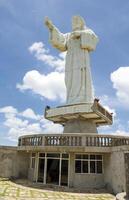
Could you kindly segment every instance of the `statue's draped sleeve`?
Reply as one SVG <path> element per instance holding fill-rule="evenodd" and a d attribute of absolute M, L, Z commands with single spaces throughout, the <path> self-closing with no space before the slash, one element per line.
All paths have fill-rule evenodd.
<path fill-rule="evenodd" d="M 55 26 L 51 31 L 50 34 L 50 42 L 53 46 L 61 51 L 66 51 L 67 50 L 66 47 L 66 35 L 61 33 Z"/>
<path fill-rule="evenodd" d="M 91 51 L 95 50 L 96 46 L 98 42 L 98 38 L 96 34 L 90 29 L 85 29 L 87 30 L 82 31 L 81 36 L 81 48 L 84 49 L 88 49 L 86 50 Z"/>

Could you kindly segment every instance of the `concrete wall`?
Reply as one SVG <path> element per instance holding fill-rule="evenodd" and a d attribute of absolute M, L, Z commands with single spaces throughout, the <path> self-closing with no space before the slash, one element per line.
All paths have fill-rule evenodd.
<path fill-rule="evenodd" d="M 28 175 L 28 166 L 29 162 L 28 158 L 28 154 L 23 152 L 19 152 L 17 151 L 17 147 L 12 147 L 0 146 L 0 176 L 3 177 L 9 177 L 7 178 L 16 177 L 14 178 L 20 177 L 18 178 L 27 177 Z"/>
<path fill-rule="evenodd" d="M 115 147 L 116 148 L 112 148 L 112 152 L 110 153 L 102 153 L 103 155 L 103 161 L 104 173 L 102 174 L 76 174 L 75 171 L 75 153 L 70 153 L 69 174 L 69 186 L 71 187 L 86 188 L 101 188 L 105 186 L 106 186 L 110 189 L 115 193 L 119 193 L 125 191 L 125 171 L 124 158 L 124 154 L 125 150 Z M 0 149 L 0 176 L 3 177 L 8 177 L 25 178 L 29 177 L 30 180 L 36 180 L 36 174 L 38 170 L 38 166 L 36 161 L 36 163 L 35 170 L 31 169 L 29 169 L 30 159 L 30 153 L 28 153 L 24 151 L 19 151 L 18 152 L 17 147 L 6 147 L 1 146 Z M 36 159 L 38 162 L 38 158 L 36 155 Z"/>
<path fill-rule="evenodd" d="M 104 179 L 103 175 L 97 174 L 75 174 L 74 179 L 74 187 L 80 188 L 84 189 L 82 188 L 103 188 L 104 186 Z"/>
<path fill-rule="evenodd" d="M 74 164 L 75 166 L 74 159 L 74 153 L 70 154 L 70 186 L 84 188 L 98 188 L 107 187 L 108 189 L 116 194 L 120 192 L 126 191 L 125 190 L 125 174 L 124 155 L 124 151 L 116 147 L 117 148 L 112 148 L 112 152 L 103 154 L 103 174 L 76 174 Z"/>
<path fill-rule="evenodd" d="M 107 187 L 112 190 L 115 194 L 125 191 L 125 174 L 124 157 L 124 152 L 122 151 L 116 150 L 109 154 L 105 155 L 104 160 L 104 181 Z"/>
<path fill-rule="evenodd" d="M 29 157 L 29 153 L 23 152 L 17 152 L 18 161 L 19 177 L 26 178 L 28 178 L 28 172 L 30 161 Z"/>
<path fill-rule="evenodd" d="M 38 153 L 36 153 L 35 162 L 35 168 L 34 169 L 30 168 L 30 161 L 29 162 L 28 176 L 28 179 L 31 181 L 37 181 L 38 171 Z M 31 153 L 29 156 L 29 160 L 32 160 L 31 159 Z"/>
<path fill-rule="evenodd" d="M 79 174 L 75 173 L 75 156 L 73 152 L 71 155 L 70 153 L 70 170 L 69 175 L 70 175 L 69 179 L 70 183 L 69 181 L 69 186 L 79 188 L 85 189 L 86 188 L 100 188 L 104 187 L 105 183 L 104 182 L 104 174 Z"/>
<path fill-rule="evenodd" d="M 18 176 L 18 170 L 16 161 L 17 159 L 17 148 L 13 147 L 0 147 L 0 176 L 3 177 L 9 177 Z"/>
<path fill-rule="evenodd" d="M 35 174 L 35 170 L 30 168 L 29 167 L 28 174 L 28 179 L 33 182 L 34 181 L 36 181 Z"/>

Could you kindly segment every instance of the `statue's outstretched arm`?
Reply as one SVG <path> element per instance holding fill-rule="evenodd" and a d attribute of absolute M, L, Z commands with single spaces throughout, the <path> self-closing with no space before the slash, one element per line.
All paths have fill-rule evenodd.
<path fill-rule="evenodd" d="M 66 38 L 65 34 L 61 33 L 58 29 L 47 16 L 45 19 L 45 24 L 48 28 L 50 33 L 50 43 L 56 48 L 61 51 L 66 51 Z"/>
<path fill-rule="evenodd" d="M 54 28 L 57 29 L 50 19 L 47 17 L 45 17 L 45 24 L 48 28 L 51 32 Z"/>

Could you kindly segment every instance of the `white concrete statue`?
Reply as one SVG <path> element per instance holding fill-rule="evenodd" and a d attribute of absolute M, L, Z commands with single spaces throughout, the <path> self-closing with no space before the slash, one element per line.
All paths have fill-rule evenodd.
<path fill-rule="evenodd" d="M 65 65 L 65 83 L 67 91 L 67 104 L 89 103 L 93 103 L 94 99 L 92 80 L 90 66 L 90 62 L 89 53 L 94 50 L 98 41 L 98 38 L 94 32 L 90 29 L 86 27 L 85 22 L 82 17 L 78 16 L 73 16 L 72 21 L 72 32 L 70 33 L 62 34 L 53 24 L 46 16 L 45 23 L 49 29 L 50 33 L 50 41 L 52 45 L 56 48 L 61 51 L 67 51 Z"/>

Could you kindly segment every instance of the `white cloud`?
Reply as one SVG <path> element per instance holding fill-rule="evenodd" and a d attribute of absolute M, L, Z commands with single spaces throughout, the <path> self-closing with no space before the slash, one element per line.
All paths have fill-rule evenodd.
<path fill-rule="evenodd" d="M 1 108 L 0 109 L 0 113 L 4 114 L 6 118 L 10 118 L 15 116 L 17 113 L 18 112 L 17 109 L 11 106 L 6 106 Z"/>
<path fill-rule="evenodd" d="M 4 114 L 3 126 L 5 126 L 8 130 L 7 134 L 7 138 L 10 140 L 17 141 L 19 136 L 24 135 L 34 134 L 51 133 L 60 133 L 63 131 L 63 127 L 62 126 L 58 124 L 54 124 L 54 123 L 47 120 L 41 115 L 35 113 L 31 108 L 27 108 L 27 109 L 21 112 L 20 112 L 15 108 L 11 106 L 8 106 L 0 108 L 0 113 Z"/>
<path fill-rule="evenodd" d="M 129 131 L 127 131 L 117 130 L 116 133 L 116 135 L 129 136 Z"/>
<path fill-rule="evenodd" d="M 23 120 L 15 116 L 9 116 L 11 117 L 6 117 L 6 121 L 5 119 L 4 125 L 10 128 L 13 128 L 11 127 L 15 128 L 19 127 L 20 128 L 26 127 L 28 124 L 28 120 Z"/>
<path fill-rule="evenodd" d="M 0 113 L 12 113 L 16 114 L 17 113 L 17 109 L 13 108 L 15 107 L 10 106 L 7 106 L 0 108 Z"/>
<path fill-rule="evenodd" d="M 111 102 L 111 98 L 107 95 L 103 95 L 99 97 L 101 105 L 105 108 L 108 112 L 113 113 L 113 117 L 117 118 L 116 117 L 116 112 L 115 108 L 112 107 L 114 107 Z"/>
<path fill-rule="evenodd" d="M 115 131 L 110 133 L 110 135 L 123 136 L 129 136 L 129 131 L 121 130 L 119 130 L 119 129 Z"/>
<path fill-rule="evenodd" d="M 54 100 L 59 100 L 62 102 L 64 102 L 66 97 L 65 98 L 66 93 L 65 90 L 64 77 L 64 73 L 54 72 L 52 72 L 46 75 L 44 74 L 40 74 L 38 71 L 34 70 L 26 73 L 23 79 L 23 83 L 21 84 L 17 84 L 17 88 L 21 90 L 21 91 L 26 90 L 31 90 L 35 93 L 41 95 L 41 96 L 46 98 L 49 100 L 56 101 Z"/>
<path fill-rule="evenodd" d="M 50 54 L 48 49 L 46 49 L 44 44 L 41 42 L 34 42 L 29 48 L 29 52 L 32 54 L 39 60 L 51 67 L 53 71 L 47 74 L 43 73 L 41 73 L 36 70 L 29 71 L 24 75 L 23 80 L 21 84 L 19 84 L 19 83 L 15 86 L 21 91 L 29 90 L 36 94 L 40 95 L 40 96 L 52 101 L 56 101 L 58 100 L 62 102 L 65 102 L 66 96 L 66 90 L 64 80 L 65 57 L 66 53 L 65 52 L 61 53 L 60 52 L 58 56 L 54 56 Z"/>
<path fill-rule="evenodd" d="M 23 117 L 32 119 L 37 120 L 41 118 L 41 116 L 40 115 L 36 115 L 34 111 L 30 108 L 28 108 L 22 112 L 21 113 L 17 111 L 17 109 L 12 106 L 7 106 L 0 108 L 0 113 L 6 114 L 5 115 L 6 118 L 10 118 L 12 116 L 13 117 L 17 115 L 21 117 L 22 116 Z"/>
<path fill-rule="evenodd" d="M 41 122 L 42 123 L 42 127 L 44 131 L 44 133 L 48 134 L 52 133 L 50 134 L 54 133 L 57 134 L 58 133 L 62 133 L 63 131 L 63 126 L 62 126 L 59 124 L 55 124 L 52 122 L 43 118 Z"/>
<path fill-rule="evenodd" d="M 59 53 L 59 56 L 54 56 L 50 54 L 48 49 L 46 49 L 44 44 L 41 42 L 36 42 L 32 44 L 29 48 L 30 53 L 34 54 L 34 55 L 38 60 L 43 61 L 43 62 L 51 67 L 57 71 L 61 72 L 64 71 L 65 63 L 65 59 L 64 61 L 66 53 L 65 52 L 61 53 Z"/>
<path fill-rule="evenodd" d="M 17 141 L 19 136 L 24 135 L 37 134 L 41 134 L 42 132 L 41 128 L 39 123 L 32 123 L 34 124 L 29 124 L 21 127 L 17 126 L 18 127 L 11 127 L 8 132 L 8 137 L 10 140 Z"/>
<path fill-rule="evenodd" d="M 27 108 L 27 109 L 20 113 L 20 115 L 26 118 L 28 118 L 36 120 L 40 119 L 42 117 L 40 115 L 36 115 L 34 111 L 30 108 Z"/>
<path fill-rule="evenodd" d="M 121 67 L 119 68 L 115 71 L 111 73 L 111 80 L 113 83 L 113 88 L 117 89 L 116 90 L 116 95 L 118 98 L 118 99 L 121 103 L 122 104 L 126 106 L 127 105 L 129 105 L 129 68 L 128 66 L 126 67 Z"/>
<path fill-rule="evenodd" d="M 113 124 L 115 125 L 109 126 L 102 126 L 98 128 L 99 132 L 99 134 L 113 135 L 118 136 L 129 136 L 129 132 L 128 129 L 125 129 L 125 126 L 121 125 L 119 121 L 119 125 L 117 121 Z"/>
<path fill-rule="evenodd" d="M 118 136 L 129 136 L 129 122 L 121 120 L 120 118 L 116 117 L 115 118 L 113 124 L 114 125 L 106 126 L 101 126 L 98 128 L 99 132 L 99 134 L 113 135 Z"/>
<path fill-rule="evenodd" d="M 115 127 L 111 126 L 105 126 L 99 127 L 99 134 L 109 135 L 120 136 L 129 136 L 129 132 L 126 128 L 125 130 L 125 126 L 124 128 L 123 125 L 119 125 L 121 124 L 117 125 L 113 126 Z"/>
<path fill-rule="evenodd" d="M 115 109 L 111 108 L 107 105 L 104 105 L 104 108 L 109 112 L 113 114 L 113 117 L 116 117 L 116 113 Z"/>

